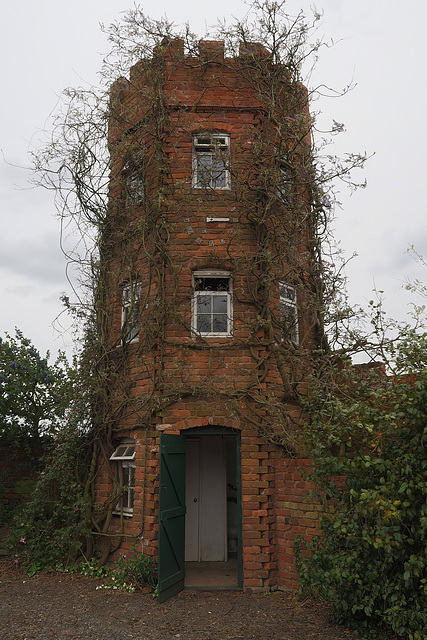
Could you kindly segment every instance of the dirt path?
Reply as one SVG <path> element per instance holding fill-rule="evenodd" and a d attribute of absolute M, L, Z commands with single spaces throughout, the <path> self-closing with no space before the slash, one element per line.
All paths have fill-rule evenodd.
<path fill-rule="evenodd" d="M 140 640 L 218 640 L 276 640 L 353 640 L 357 637 L 341 627 L 329 624 L 322 610 L 311 603 L 303 603 L 293 596 L 279 592 L 272 594 L 255 594 L 232 591 L 224 592 L 185 591 L 160 606 L 150 595 L 137 592 L 131 595 L 123 592 L 95 589 L 102 581 L 82 576 L 51 573 L 30 578 L 19 573 L 10 560 L 3 558 L 0 562 L 0 639 L 5 640 L 42 640 L 46 639 L 65 640 L 123 640 L 134 638 Z"/>

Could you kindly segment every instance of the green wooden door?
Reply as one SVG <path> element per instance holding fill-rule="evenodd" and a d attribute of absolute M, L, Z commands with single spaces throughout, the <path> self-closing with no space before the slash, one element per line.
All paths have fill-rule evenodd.
<path fill-rule="evenodd" d="M 184 588 L 185 567 L 185 436 L 178 435 L 160 434 L 159 516 L 159 541 L 158 564 L 158 598 L 161 603 Z"/>

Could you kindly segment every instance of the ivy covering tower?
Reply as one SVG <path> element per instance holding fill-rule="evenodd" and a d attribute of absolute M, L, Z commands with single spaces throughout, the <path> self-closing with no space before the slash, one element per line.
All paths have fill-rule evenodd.
<path fill-rule="evenodd" d="M 307 90 L 261 44 L 242 42 L 237 56 L 225 57 L 223 41 L 200 41 L 198 56 L 185 53 L 183 40 L 165 38 L 152 54 L 131 67 L 129 79 L 121 78 L 112 85 L 109 130 L 111 169 L 108 216 L 102 239 L 98 309 L 109 360 L 109 418 L 114 421 L 113 447 L 99 480 L 99 496 L 113 495 L 107 506 L 110 535 L 141 538 L 148 554 L 160 557 L 160 590 L 168 593 L 185 583 L 183 561 L 225 561 L 237 557 L 234 585 L 263 589 L 296 582 L 291 556 L 292 534 L 314 528 L 314 515 L 297 517 L 294 532 L 291 513 L 297 482 L 284 483 L 283 478 L 299 464 L 302 417 L 299 398 L 305 393 L 311 350 L 322 347 L 321 281 L 317 229 L 320 210 L 312 162 Z M 290 538 L 277 534 L 290 521 Z"/>
<path fill-rule="evenodd" d="M 313 141 L 314 119 L 308 110 L 312 96 L 301 81 L 301 67 L 313 53 L 315 59 L 321 43 L 308 44 L 312 28 L 302 14 L 290 19 L 283 11 L 284 3 L 254 3 L 255 24 L 248 18 L 229 27 L 219 24 L 213 39 L 198 39 L 186 28 L 178 32 L 166 21 L 150 21 L 137 6 L 107 30 L 113 47 L 103 66 L 101 89 L 66 91 L 67 107 L 57 119 L 50 144 L 34 158 L 42 185 L 55 189 L 63 229 L 78 229 L 81 241 L 67 252 L 70 261 L 80 272 L 79 299 L 65 300 L 85 326 L 80 369 L 85 391 L 83 404 L 85 451 L 92 458 L 85 477 L 79 479 L 89 532 L 85 557 L 96 557 L 101 564 L 134 548 L 152 557 L 159 564 L 159 591 L 162 599 L 195 580 L 193 568 L 202 564 L 227 566 L 232 586 L 257 589 L 298 586 L 293 548 L 298 533 L 310 538 L 316 532 L 317 506 L 304 501 L 309 487 L 300 472 L 309 464 L 304 446 L 308 384 L 312 371 L 326 390 L 332 351 L 346 343 L 348 308 L 340 304 L 340 273 L 327 258 L 334 180 L 340 178 L 351 186 L 350 170 L 363 165 L 365 156 L 348 154 L 343 161 L 326 152 L 323 138 Z"/>

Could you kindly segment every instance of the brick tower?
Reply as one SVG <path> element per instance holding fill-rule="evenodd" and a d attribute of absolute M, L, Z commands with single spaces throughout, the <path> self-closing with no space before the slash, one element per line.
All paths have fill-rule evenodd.
<path fill-rule="evenodd" d="M 314 534 L 316 510 L 302 499 L 308 488 L 299 471 L 307 464 L 299 450 L 301 416 L 298 397 L 304 393 L 308 353 L 316 342 L 317 322 L 313 307 L 312 245 L 309 122 L 306 90 L 258 44 L 244 44 L 236 57 L 224 57 L 223 42 L 201 40 L 197 55 L 185 54 L 182 39 L 165 41 L 131 69 L 129 79 L 120 79 L 112 86 L 109 137 L 111 160 L 110 203 L 101 246 L 100 322 L 108 367 L 103 419 L 110 438 L 97 485 L 97 498 L 103 509 L 102 526 L 111 551 L 129 552 L 133 545 L 158 560 L 161 600 L 185 586 L 267 589 L 298 586 L 292 547 L 297 534 Z M 214 578 L 201 570 L 226 570 Z"/>

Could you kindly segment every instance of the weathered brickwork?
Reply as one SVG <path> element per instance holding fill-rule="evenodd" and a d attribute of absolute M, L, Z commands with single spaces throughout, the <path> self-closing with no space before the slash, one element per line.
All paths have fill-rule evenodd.
<path fill-rule="evenodd" d="M 248 589 L 267 590 L 276 588 L 298 589 L 299 581 L 295 560 L 294 543 L 300 537 L 308 541 L 318 534 L 318 522 L 320 507 L 308 494 L 315 487 L 304 477 L 309 469 L 309 461 L 305 459 L 289 459 L 281 457 L 279 452 L 255 436 L 252 430 L 241 430 L 242 503 L 243 586 Z M 136 450 L 135 504 L 133 517 L 126 520 L 124 529 L 125 537 L 119 553 L 126 553 L 135 545 L 149 555 L 157 558 L 158 535 L 159 449 L 159 431 L 143 432 L 139 430 L 129 434 L 135 438 Z M 193 418 L 160 428 L 162 432 L 179 434 L 188 427 L 209 426 L 203 418 Z M 101 471 L 96 493 L 101 501 L 108 499 L 111 489 L 107 474 Z M 210 416 L 210 424 L 221 425 L 225 422 L 221 416 Z M 118 522 L 112 524 L 111 530 L 121 531 Z"/>
<path fill-rule="evenodd" d="M 298 588 L 298 576 L 295 563 L 294 544 L 297 538 L 302 538 L 309 542 L 318 532 L 320 505 L 307 495 L 314 490 L 314 484 L 306 480 L 306 475 L 309 470 L 309 461 L 305 459 L 276 459 L 276 510 L 278 583 L 293 589 Z"/>
<path fill-rule="evenodd" d="M 257 310 L 254 300 L 256 273 L 251 273 L 260 241 L 247 219 L 245 200 L 253 197 L 244 182 L 252 156 L 253 132 L 262 125 L 259 98 L 232 60 L 225 60 L 222 42 L 200 42 L 200 58 L 185 57 L 182 40 L 166 44 L 161 74 L 163 134 L 156 138 L 152 116 L 153 84 L 147 81 L 156 66 L 156 59 L 140 62 L 132 68 L 129 80 L 121 79 L 112 87 L 112 114 L 109 133 L 111 155 L 110 218 L 113 229 L 106 251 L 107 283 L 104 305 L 111 344 L 115 344 L 118 373 L 113 395 L 121 402 L 116 442 L 125 436 L 135 441 L 135 486 L 132 518 L 112 516 L 110 528 L 122 541 L 119 553 L 127 552 L 134 546 L 157 558 L 159 505 L 159 434 L 183 434 L 194 428 L 222 427 L 240 433 L 241 506 L 243 589 L 297 588 L 298 580 L 292 549 L 297 535 L 315 535 L 317 509 L 307 501 L 308 483 L 300 476 L 308 461 L 288 457 L 262 429 L 269 409 L 260 407 L 257 398 L 281 397 L 283 380 L 276 361 L 261 343 L 251 339 L 251 327 L 256 326 Z M 192 331 L 193 271 L 205 269 L 227 271 L 232 274 L 233 330 L 230 336 L 201 336 Z M 192 187 L 193 151 L 192 135 L 201 131 L 230 135 L 230 155 L 234 174 L 243 176 L 228 189 L 211 193 Z M 132 150 L 144 147 L 145 186 L 144 201 L 138 206 L 123 206 L 123 156 Z M 140 338 L 122 348 L 121 339 L 123 285 L 136 277 L 142 283 L 139 310 Z M 103 504 L 111 498 L 113 462 L 103 461 L 98 476 L 97 497 Z M 288 236 L 296 251 L 306 243 L 306 229 L 301 222 L 293 227 L 277 228 L 273 232 Z M 298 328 L 301 342 L 309 347 L 312 340 L 310 318 L 301 313 Z M 154 194 L 161 199 L 154 224 L 148 210 Z M 275 284 L 271 294 L 273 314 L 279 314 L 279 290 Z M 155 313 L 159 299 L 174 302 L 156 317 Z M 284 262 L 273 276 L 280 280 L 288 270 Z M 168 166 L 160 170 L 158 144 Z M 274 134 L 267 128 L 265 135 L 272 137 L 272 153 L 274 157 Z M 289 405 L 289 413 L 298 415 L 298 407 Z M 158 258 L 162 248 L 166 247 L 167 257 Z M 159 182 L 167 188 L 158 192 Z M 276 331 L 275 340 L 280 341 L 280 331 Z"/>

